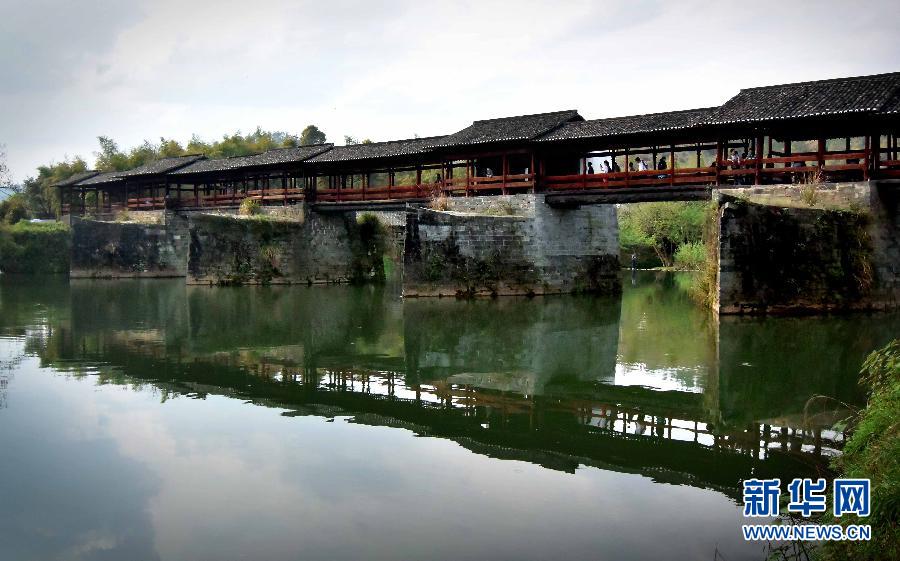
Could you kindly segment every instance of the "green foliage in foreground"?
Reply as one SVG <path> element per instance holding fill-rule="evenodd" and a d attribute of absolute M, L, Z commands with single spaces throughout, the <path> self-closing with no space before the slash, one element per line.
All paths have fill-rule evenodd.
<path fill-rule="evenodd" d="M 640 254 L 642 249 L 651 248 L 663 266 L 670 267 L 674 265 L 675 255 L 679 247 L 685 244 L 701 242 L 705 212 L 705 202 L 654 202 L 623 205 L 618 208 L 620 244 L 623 252 Z"/>
<path fill-rule="evenodd" d="M 862 381 L 871 391 L 867 406 L 861 413 L 853 433 L 846 443 L 843 455 L 833 463 L 841 477 L 871 479 L 871 516 L 863 519 L 846 515 L 835 521 L 841 524 L 872 524 L 872 541 L 850 542 L 827 542 L 821 549 L 821 558 L 827 560 L 852 559 L 857 560 L 900 559 L 900 339 L 896 339 L 883 348 L 870 354 L 862 366 Z"/>
<path fill-rule="evenodd" d="M 71 241 L 70 230 L 65 225 L 58 223 L 39 223 L 20 222 L 14 225 L 0 225 L 0 272 L 7 273 L 41 274 L 68 273 Z"/>

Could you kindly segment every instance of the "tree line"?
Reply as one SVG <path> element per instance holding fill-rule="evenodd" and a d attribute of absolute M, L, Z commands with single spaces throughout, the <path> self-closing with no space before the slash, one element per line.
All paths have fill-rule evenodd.
<path fill-rule="evenodd" d="M 125 151 L 112 139 L 106 136 L 98 136 L 99 150 L 95 152 L 95 167 L 90 167 L 85 159 L 79 156 L 59 162 L 38 166 L 36 175 L 29 177 L 19 186 L 12 183 L 6 163 L 5 150 L 0 145 L 0 205 L 0 223 L 11 224 L 28 217 L 49 218 L 56 216 L 60 203 L 57 190 L 52 186 L 76 174 L 93 169 L 103 172 L 128 170 L 164 158 L 193 154 L 202 154 L 210 158 L 222 158 L 255 154 L 276 148 L 286 148 L 326 143 L 326 134 L 315 125 L 308 125 L 298 136 L 281 131 L 269 131 L 258 128 L 249 134 L 233 133 L 211 142 L 205 141 L 196 134 L 184 145 L 173 139 L 162 138 L 157 142 L 146 140 L 141 144 Z M 348 143 L 358 143 L 353 137 L 347 137 Z M 361 142 L 372 142 L 367 139 Z"/>

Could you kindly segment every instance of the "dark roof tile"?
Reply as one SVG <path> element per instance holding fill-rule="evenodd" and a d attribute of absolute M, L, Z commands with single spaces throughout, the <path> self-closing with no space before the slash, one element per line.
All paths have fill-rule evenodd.
<path fill-rule="evenodd" d="M 170 175 L 186 175 L 225 171 L 248 168 L 260 167 L 305 161 L 312 157 L 327 151 L 332 148 L 331 143 L 290 148 L 274 149 L 258 154 L 225 158 L 200 160 L 171 172 Z"/>
<path fill-rule="evenodd" d="M 182 156 L 160 159 L 129 170 L 118 172 L 121 177 L 129 177 L 153 175 L 167 173 L 175 170 L 202 159 L 207 158 L 201 154 L 194 154 Z"/>
<path fill-rule="evenodd" d="M 715 112 L 707 122 L 713 124 L 776 120 L 852 113 L 877 112 L 891 99 L 900 87 L 900 72 L 884 74 L 825 80 L 744 89 Z"/>
<path fill-rule="evenodd" d="M 335 147 L 308 160 L 311 163 L 319 163 L 375 159 L 410 155 L 418 153 L 445 137 L 426 137 L 412 139 L 356 144 Z"/>
<path fill-rule="evenodd" d="M 122 172 L 118 171 L 100 173 L 85 179 L 78 182 L 75 186 L 90 186 L 112 184 L 121 182 L 122 178 L 121 177 Z"/>
<path fill-rule="evenodd" d="M 569 122 L 553 131 L 538 138 L 538 142 L 545 142 L 584 139 L 656 132 L 689 128 L 701 124 L 716 108 L 702 108 L 696 109 L 601 119 Z"/>
<path fill-rule="evenodd" d="M 90 170 L 92 171 L 79 172 L 72 175 L 68 178 L 64 180 L 60 181 L 52 186 L 59 187 L 65 187 L 73 185 L 87 179 L 96 176 L 101 172 L 94 170 Z"/>
<path fill-rule="evenodd" d="M 445 137 L 438 143 L 434 143 L 433 147 L 450 147 L 499 142 L 530 140 L 550 132 L 569 122 L 583 120 L 576 110 L 566 110 L 554 112 L 475 121 L 472 125 L 455 133 Z"/>

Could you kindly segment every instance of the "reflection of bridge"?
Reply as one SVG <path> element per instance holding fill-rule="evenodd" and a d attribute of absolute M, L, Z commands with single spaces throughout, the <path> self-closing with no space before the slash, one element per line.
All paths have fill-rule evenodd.
<path fill-rule="evenodd" d="M 532 462 L 570 472 L 582 464 L 645 474 L 658 479 L 714 488 L 736 496 L 735 482 L 751 473 L 774 476 L 803 472 L 841 445 L 842 437 L 825 429 L 832 419 L 822 417 L 803 423 L 804 403 L 808 395 L 821 394 L 852 402 L 856 371 L 865 351 L 878 343 L 875 332 L 835 317 L 797 326 L 797 320 L 747 321 L 720 321 L 721 342 L 710 341 L 702 330 L 692 334 L 699 348 L 716 347 L 718 356 L 684 354 L 678 359 L 704 365 L 703 383 L 683 383 L 668 391 L 614 384 L 617 355 L 626 353 L 630 360 L 655 361 L 667 357 L 641 339 L 626 328 L 635 322 L 635 301 L 658 295 L 635 290 L 618 299 L 560 299 L 483 302 L 429 301 L 399 302 L 376 291 L 335 288 L 323 289 L 266 290 L 257 292 L 188 288 L 176 282 L 131 282 L 0 286 L 0 326 L 49 323 L 26 347 L 50 367 L 97 377 L 102 383 L 153 384 L 167 396 L 219 394 L 288 410 L 287 415 L 352 416 L 354 422 L 406 428 L 419 434 L 451 439 L 477 453 Z M 774 341 L 792 341 L 797 351 L 789 356 L 766 357 Z M 778 364 L 749 374 L 744 364 L 777 359 Z M 860 349 L 853 346 L 854 335 L 867 341 Z"/>
<path fill-rule="evenodd" d="M 72 372 L 82 365 L 108 383 L 152 383 L 170 396 L 204 397 L 209 394 L 230 396 L 261 405 L 287 409 L 286 415 L 352 416 L 353 422 L 407 429 L 421 435 L 451 439 L 478 454 L 536 463 L 549 468 L 573 472 L 580 464 L 641 474 L 662 481 L 712 488 L 738 498 L 734 482 L 752 475 L 774 477 L 810 472 L 839 445 L 843 438 L 819 427 L 811 429 L 750 423 L 738 428 L 717 425 L 717 412 L 706 409 L 704 394 L 674 391 L 660 392 L 640 387 L 623 387 L 587 382 L 555 384 L 544 393 L 525 395 L 454 382 L 453 377 L 418 381 L 403 373 L 383 370 L 316 368 L 276 359 L 216 353 L 187 360 L 166 356 L 166 350 L 158 345 L 134 346 L 123 340 L 99 335 L 66 342 L 72 353 L 55 366 Z M 66 339 L 71 335 L 60 329 L 57 335 Z"/>
<path fill-rule="evenodd" d="M 900 177 L 897 134 L 900 129 L 900 73 L 746 89 L 719 107 L 586 121 L 575 110 L 478 121 L 455 133 L 444 136 L 342 146 L 328 144 L 278 149 L 259 154 L 216 160 L 195 156 L 169 158 L 126 171 L 82 173 L 58 184 L 64 196 L 64 211 L 85 212 L 85 195 L 95 192 L 97 209 L 155 209 L 168 205 L 189 208 L 232 206 L 249 197 L 266 204 L 289 204 L 304 200 L 347 202 L 421 200 L 440 194 L 460 196 L 522 192 L 601 193 L 625 190 L 668 199 L 702 195 L 710 185 L 792 183 L 814 174 L 820 182 Z M 608 174 L 600 166 L 604 160 L 612 166 Z"/>

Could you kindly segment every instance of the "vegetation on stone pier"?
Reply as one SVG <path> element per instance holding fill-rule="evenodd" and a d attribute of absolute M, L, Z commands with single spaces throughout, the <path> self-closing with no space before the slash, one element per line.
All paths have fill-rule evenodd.
<path fill-rule="evenodd" d="M 861 383 L 869 389 L 868 405 L 859 414 L 852 435 L 846 443 L 843 454 L 833 462 L 840 477 L 871 479 L 871 516 L 861 519 L 853 515 L 845 515 L 830 522 L 842 524 L 870 524 L 872 528 L 872 541 L 857 541 L 827 542 L 821 549 L 821 558 L 827 561 L 849 559 L 861 561 L 883 559 L 900 559 L 900 339 L 896 339 L 882 349 L 872 352 L 863 364 Z"/>
<path fill-rule="evenodd" d="M 12 225 L 0 225 L 0 272 L 7 273 L 50 274 L 69 272 L 69 249 L 71 245 L 71 233 L 67 226 L 57 223 L 32 223 L 23 221 Z"/>

